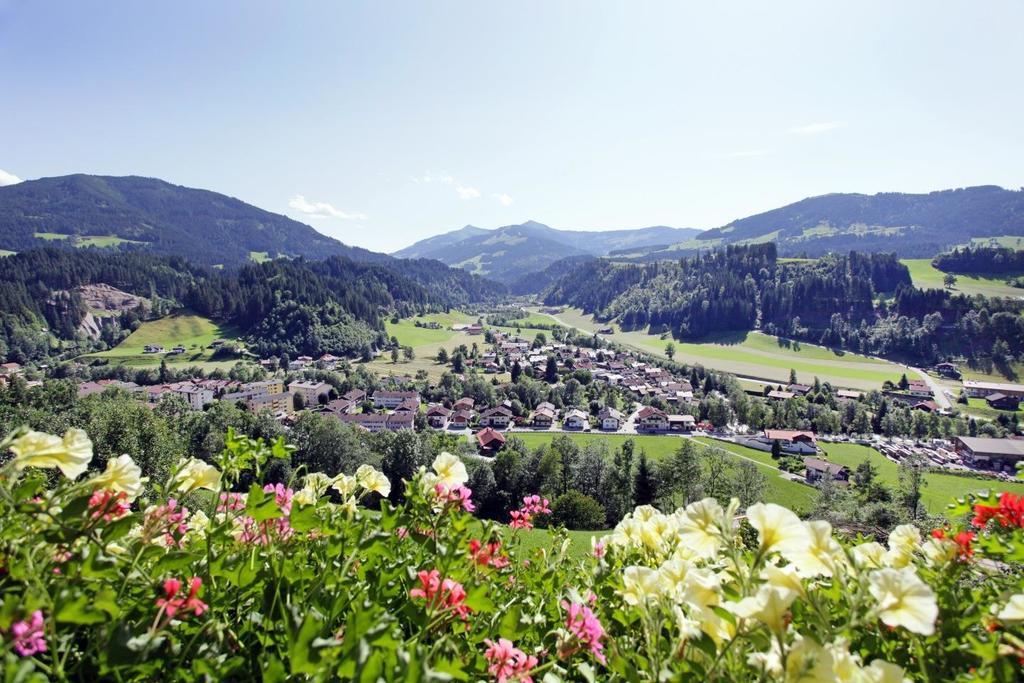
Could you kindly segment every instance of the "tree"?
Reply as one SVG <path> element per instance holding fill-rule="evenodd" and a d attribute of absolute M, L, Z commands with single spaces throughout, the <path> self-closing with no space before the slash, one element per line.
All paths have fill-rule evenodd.
<path fill-rule="evenodd" d="M 669 504 L 665 507 L 675 508 L 684 506 L 699 499 L 701 495 L 700 485 L 701 479 L 701 467 L 693 441 L 689 440 L 684 440 L 681 446 L 670 456 L 659 465 L 659 494 Z"/>
<path fill-rule="evenodd" d="M 926 484 L 925 477 L 925 462 L 923 457 L 915 454 L 902 459 L 899 466 L 899 489 L 900 501 L 912 517 L 917 518 L 921 499 L 921 490 Z"/>
<path fill-rule="evenodd" d="M 390 356 L 393 363 L 397 363 L 399 358 L 399 347 L 395 346 L 391 348 Z"/>
<path fill-rule="evenodd" d="M 402 349 L 403 355 L 406 361 L 411 361 L 415 358 L 415 354 L 414 350 L 412 346 L 404 346 Z"/>
<path fill-rule="evenodd" d="M 293 409 L 297 412 L 302 412 L 305 408 L 305 400 L 302 394 L 296 392 L 293 396 Z"/>
<path fill-rule="evenodd" d="M 464 358 L 461 352 L 455 352 L 451 357 L 452 364 L 452 368 L 455 373 L 462 373 L 464 370 Z"/>
<path fill-rule="evenodd" d="M 772 441 L 771 452 L 771 457 L 777 461 L 782 455 L 782 451 L 781 444 L 780 440 L 775 439 Z"/>
<path fill-rule="evenodd" d="M 621 447 L 617 449 L 613 458 L 613 465 L 608 477 L 606 503 L 606 517 L 610 526 L 619 522 L 632 506 L 633 498 L 633 465 L 634 441 L 630 439 L 623 443 Z"/>
<path fill-rule="evenodd" d="M 797 376 L 796 370 L 791 368 L 790 370 L 789 377 L 789 383 L 792 384 L 796 384 L 798 379 Z"/>
<path fill-rule="evenodd" d="M 944 276 L 943 281 L 945 288 L 950 289 L 955 285 L 957 281 L 957 277 L 952 273 L 946 273 Z"/>
<path fill-rule="evenodd" d="M 744 508 L 763 500 L 767 485 L 767 478 L 753 463 L 746 461 L 741 461 L 736 469 L 732 482 L 733 494 Z"/>
<path fill-rule="evenodd" d="M 674 358 L 675 352 L 675 344 L 670 340 L 666 345 L 665 350 L 665 354 L 670 360 Z"/>
<path fill-rule="evenodd" d="M 446 350 L 442 347 L 438 352 L 436 358 L 437 362 L 442 365 L 448 363 L 448 354 Z"/>
<path fill-rule="evenodd" d="M 558 378 L 557 363 L 555 358 L 552 354 L 547 357 L 545 372 L 545 380 L 550 384 L 556 383 Z"/>
<path fill-rule="evenodd" d="M 521 376 L 522 374 L 522 368 L 518 360 L 515 360 L 511 368 L 511 380 L 512 384 L 516 384 Z"/>
<path fill-rule="evenodd" d="M 898 388 L 901 390 L 905 390 L 909 388 L 909 381 L 906 374 L 903 373 L 898 383 Z"/>
<path fill-rule="evenodd" d="M 649 465 L 646 453 L 642 451 L 639 459 L 634 481 L 633 492 L 633 501 L 635 505 L 649 505 L 653 503 L 657 496 L 657 484 L 654 471 Z"/>
<path fill-rule="evenodd" d="M 599 502 L 593 498 L 575 490 L 571 490 L 553 500 L 551 507 L 550 523 L 575 530 L 597 530 L 605 527 L 606 512 Z"/>

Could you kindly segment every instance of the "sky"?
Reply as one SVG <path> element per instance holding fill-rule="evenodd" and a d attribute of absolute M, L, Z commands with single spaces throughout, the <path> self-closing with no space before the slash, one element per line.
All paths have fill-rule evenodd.
<path fill-rule="evenodd" d="M 710 228 L 810 196 L 832 192 L 927 191 L 982 184 L 1024 186 L 1024 39 L 1024 2 L 941 0 L 830 2 L 606 2 L 595 0 L 290 2 L 187 0 L 171 2 L 0 0 L 0 184 L 77 172 L 158 177 L 177 184 L 214 190 L 305 222 L 347 243 L 387 252 L 467 224 L 490 228 L 533 219 L 561 229 L 611 229 L 657 225 Z"/>

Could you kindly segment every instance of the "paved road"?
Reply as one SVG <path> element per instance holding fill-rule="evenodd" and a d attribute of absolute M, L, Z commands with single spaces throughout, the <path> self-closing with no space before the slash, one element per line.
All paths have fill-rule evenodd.
<path fill-rule="evenodd" d="M 940 408 L 946 410 L 951 410 L 953 406 L 943 387 L 930 375 L 922 369 L 910 366 L 905 366 L 910 370 L 917 374 L 928 384 L 934 395 L 935 401 Z"/>

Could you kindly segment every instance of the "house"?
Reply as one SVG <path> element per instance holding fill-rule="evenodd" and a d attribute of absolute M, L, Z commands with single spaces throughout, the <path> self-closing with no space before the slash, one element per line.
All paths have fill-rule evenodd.
<path fill-rule="evenodd" d="M 993 393 L 1001 393 L 1007 396 L 1015 396 L 1019 398 L 1024 398 L 1024 384 L 999 383 L 971 380 L 964 380 L 963 384 L 965 393 L 971 397 L 979 397 L 983 398 Z"/>
<path fill-rule="evenodd" d="M 480 323 L 474 323 L 469 325 L 464 329 L 465 333 L 469 335 L 482 335 L 484 330 L 483 327 Z"/>
<path fill-rule="evenodd" d="M 453 412 L 449 422 L 449 427 L 456 429 L 467 429 L 472 419 L 472 413 L 467 410 L 458 410 Z"/>
<path fill-rule="evenodd" d="M 453 405 L 453 410 L 456 411 L 463 410 L 468 411 L 472 411 L 475 405 L 474 399 L 469 397 L 464 397 L 457 400 Z"/>
<path fill-rule="evenodd" d="M 838 483 L 849 483 L 849 471 L 842 465 L 826 461 L 812 457 L 805 457 L 803 460 L 805 468 L 805 479 L 811 485 L 829 477 Z"/>
<path fill-rule="evenodd" d="M 361 414 L 346 414 L 337 416 L 342 422 L 360 427 L 370 432 L 375 433 L 385 430 L 388 426 L 387 421 L 390 416 L 384 414 L 374 413 L 363 413 Z"/>
<path fill-rule="evenodd" d="M 936 364 L 935 369 L 940 376 L 955 379 L 960 379 L 961 373 L 955 364 L 947 362 L 944 362 Z"/>
<path fill-rule="evenodd" d="M 293 394 L 302 396 L 305 406 L 315 406 L 319 404 L 322 397 L 328 397 L 332 388 L 331 385 L 325 382 L 309 381 L 294 381 L 289 386 L 289 392 Z"/>
<path fill-rule="evenodd" d="M 144 345 L 144 353 L 147 354 L 163 353 L 165 348 L 161 345 Z"/>
<path fill-rule="evenodd" d="M 267 410 L 275 414 L 283 413 L 286 414 L 291 413 L 293 409 L 293 401 L 292 394 L 288 392 L 283 392 L 274 394 L 263 394 L 248 397 L 245 401 L 247 407 L 251 412 L 256 413 Z"/>
<path fill-rule="evenodd" d="M 546 429 L 550 428 L 554 422 L 555 414 L 553 407 L 550 408 L 545 406 L 546 407 L 539 407 L 534 411 L 530 417 L 530 421 L 533 427 L 537 428 Z"/>
<path fill-rule="evenodd" d="M 415 413 L 409 412 L 396 412 L 386 416 L 386 427 L 389 431 L 410 430 L 414 429 Z"/>
<path fill-rule="evenodd" d="M 990 408 L 1001 410 L 1015 411 L 1019 409 L 1020 401 L 1020 397 L 1006 395 L 998 392 L 985 396 L 985 400 Z"/>
<path fill-rule="evenodd" d="M 353 389 L 343 394 L 342 398 L 356 403 L 360 403 L 366 400 L 367 395 L 365 391 L 358 389 Z"/>
<path fill-rule="evenodd" d="M 862 396 L 862 393 L 858 391 L 843 389 L 836 390 L 836 395 L 839 402 L 854 401 L 860 400 Z"/>
<path fill-rule="evenodd" d="M 794 398 L 795 394 L 789 391 L 776 390 L 772 390 L 768 393 L 767 398 L 774 400 L 785 400 L 789 399 Z"/>
<path fill-rule="evenodd" d="M 912 406 L 912 409 L 919 410 L 929 413 L 939 413 L 940 408 L 934 400 L 928 399 L 919 402 Z"/>
<path fill-rule="evenodd" d="M 918 379 L 909 381 L 907 391 L 914 396 L 926 398 L 932 396 L 932 392 L 928 383 L 923 380 Z"/>
<path fill-rule="evenodd" d="M 497 406 L 497 407 L 486 410 L 481 413 L 479 422 L 481 426 L 486 426 L 501 429 L 507 428 L 511 419 L 513 414 L 511 410 L 504 406 Z"/>
<path fill-rule="evenodd" d="M 623 419 L 622 413 L 613 408 L 606 406 L 598 413 L 598 418 L 600 422 L 602 430 L 611 431 L 616 431 L 620 429 Z"/>
<path fill-rule="evenodd" d="M 444 429 L 447 427 L 452 411 L 441 405 L 435 405 L 428 408 L 425 415 L 429 426 L 436 429 Z"/>
<path fill-rule="evenodd" d="M 282 379 L 266 379 L 268 380 L 257 381 L 246 383 L 240 386 L 240 392 L 249 393 L 253 395 L 266 394 L 275 394 L 285 392 L 285 386 Z"/>
<path fill-rule="evenodd" d="M 327 369 L 334 369 L 338 363 L 342 359 L 331 354 L 326 353 L 317 359 L 317 363 Z"/>
<path fill-rule="evenodd" d="M 585 412 L 579 409 L 573 408 L 566 413 L 563 420 L 563 429 L 583 430 L 589 427 L 589 415 Z"/>
<path fill-rule="evenodd" d="M 420 399 L 419 395 L 416 391 L 404 390 L 378 390 L 373 393 L 372 399 L 375 407 L 379 408 L 394 409 L 404 401 L 408 399 L 415 399 L 418 405 Z"/>
<path fill-rule="evenodd" d="M 478 449 L 481 454 L 490 455 L 496 453 L 504 446 L 506 439 L 501 433 L 490 427 L 489 426 L 476 434 L 476 438 L 478 445 Z"/>
<path fill-rule="evenodd" d="M 667 413 L 651 406 L 644 406 L 637 414 L 636 421 L 637 429 L 645 431 L 666 431 L 669 426 Z"/>
<path fill-rule="evenodd" d="M 359 406 L 358 403 L 343 398 L 339 398 L 330 401 L 324 405 L 324 411 L 338 415 L 347 414 L 355 414 Z"/>
<path fill-rule="evenodd" d="M 787 391 L 797 395 L 803 396 L 810 392 L 812 388 L 811 386 L 796 383 L 792 383 L 787 386 Z"/>
<path fill-rule="evenodd" d="M 1003 439 L 960 436 L 954 438 L 954 448 L 968 464 L 989 464 L 1001 469 L 1012 470 L 1015 464 L 1024 459 L 1024 439 Z"/>
<path fill-rule="evenodd" d="M 214 401 L 214 395 L 212 390 L 192 384 L 184 384 L 173 392 L 185 399 L 189 406 L 193 410 L 202 410 L 205 406 Z"/>
<path fill-rule="evenodd" d="M 691 415 L 668 415 L 669 431 L 692 432 L 696 425 L 696 419 Z"/>
<path fill-rule="evenodd" d="M 410 398 L 402 401 L 394 410 L 396 412 L 402 412 L 415 414 L 419 409 L 419 400 Z"/>
<path fill-rule="evenodd" d="M 778 441 L 783 451 L 792 454 L 803 454 L 816 453 L 816 437 L 813 431 L 797 430 L 765 429 L 762 436 L 757 437 L 756 441 L 769 446 Z"/>

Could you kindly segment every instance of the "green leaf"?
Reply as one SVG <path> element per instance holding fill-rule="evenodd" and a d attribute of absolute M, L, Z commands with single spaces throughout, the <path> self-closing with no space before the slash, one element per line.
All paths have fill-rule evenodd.
<path fill-rule="evenodd" d="M 253 484 L 251 487 L 247 497 L 246 510 L 246 514 L 257 522 L 275 518 L 283 517 L 283 513 L 277 504 L 274 494 L 266 494 L 259 485 Z"/>
<path fill-rule="evenodd" d="M 289 518 L 290 525 L 294 530 L 302 532 L 318 528 L 321 524 L 317 514 L 318 507 L 313 505 L 301 506 L 297 505 L 293 505 Z"/>
<path fill-rule="evenodd" d="M 304 617 L 298 629 L 293 633 L 289 648 L 291 670 L 293 674 L 312 674 L 317 672 L 317 666 L 321 660 L 321 650 L 313 647 L 312 643 L 321 633 L 322 621 L 311 612 L 307 612 Z"/>

